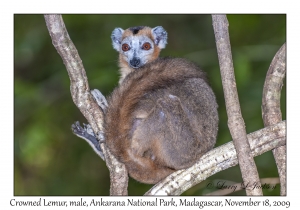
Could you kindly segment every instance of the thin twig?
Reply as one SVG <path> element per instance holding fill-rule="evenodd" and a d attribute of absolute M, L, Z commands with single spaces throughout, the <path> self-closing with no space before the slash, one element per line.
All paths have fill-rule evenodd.
<path fill-rule="evenodd" d="M 103 113 L 97 104 L 93 99 L 91 95 L 85 70 L 76 48 L 69 36 L 61 15 L 44 15 L 46 24 L 54 46 L 60 55 L 65 65 L 69 75 L 71 83 L 70 85 L 71 93 L 74 102 L 80 110 L 87 120 L 96 134 L 103 130 Z M 127 195 L 128 178 L 127 171 L 124 165 L 116 160 L 106 147 L 104 143 L 101 143 L 100 145 L 105 157 L 107 166 L 109 167 L 111 181 L 110 194 L 113 195 Z"/>
<path fill-rule="evenodd" d="M 244 183 L 247 183 L 249 187 L 246 188 L 246 195 L 262 195 L 262 190 L 260 189 L 251 190 L 254 184 L 260 182 L 258 172 L 253 158 L 250 154 L 251 152 L 246 132 L 245 125 L 241 112 L 238 96 L 235 79 L 231 51 L 228 28 L 228 21 L 225 15 L 212 15 L 213 25 L 215 36 L 220 68 L 221 75 L 228 118 L 228 125 L 233 141 L 235 148 L 237 152 L 240 165 L 241 172 Z"/>
<path fill-rule="evenodd" d="M 145 195 L 179 195 L 188 189 L 197 184 L 203 181 L 209 177 L 221 171 L 225 170 L 238 164 L 237 154 L 232 141 L 210 151 L 200 158 L 195 165 L 187 169 L 177 171 L 170 175 L 162 181 L 157 184 L 148 191 Z M 262 129 L 258 131 L 248 134 L 247 137 L 249 141 L 251 150 L 251 156 L 257 156 L 262 154 L 268 151 L 280 146 L 285 145 L 286 129 L 286 125 L 284 121 L 274 125 L 270 126 Z"/>
<path fill-rule="evenodd" d="M 285 76 L 286 70 L 286 44 L 284 44 L 278 51 L 274 57 L 268 70 L 264 86 L 263 92 L 262 109 L 262 114 L 265 127 L 266 126 L 272 125 L 277 123 L 281 121 L 282 117 L 280 107 L 280 99 L 281 91 L 283 84 L 283 80 Z M 275 159 L 278 170 L 281 186 L 280 194 L 285 197 L 286 193 L 286 145 L 281 147 L 277 148 L 272 151 Z"/>

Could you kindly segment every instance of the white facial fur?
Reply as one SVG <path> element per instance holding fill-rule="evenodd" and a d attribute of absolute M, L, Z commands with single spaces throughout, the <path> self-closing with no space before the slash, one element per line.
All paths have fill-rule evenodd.
<path fill-rule="evenodd" d="M 146 36 L 129 36 L 131 37 L 127 37 L 121 42 L 121 46 L 124 44 L 128 44 L 130 48 L 130 50 L 126 51 L 120 50 L 120 53 L 122 53 L 129 66 L 133 68 L 138 68 L 146 64 L 153 53 L 154 51 L 154 44 L 152 40 Z M 149 43 L 152 47 L 148 50 L 144 50 L 142 46 L 143 46 L 144 43 Z M 137 62 L 139 63 L 135 63 L 135 61 Z"/>

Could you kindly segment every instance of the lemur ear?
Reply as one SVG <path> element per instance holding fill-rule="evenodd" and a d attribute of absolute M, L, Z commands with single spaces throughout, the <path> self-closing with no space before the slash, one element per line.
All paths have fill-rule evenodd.
<path fill-rule="evenodd" d="M 161 49 L 165 48 L 165 47 L 167 43 L 167 33 L 162 26 L 158 26 L 154 28 L 151 31 L 154 38 L 154 41 L 157 46 Z"/>
<path fill-rule="evenodd" d="M 122 28 L 115 28 L 113 31 L 111 36 L 113 48 L 118 51 L 120 51 L 120 45 L 122 40 L 122 36 L 124 31 Z"/>

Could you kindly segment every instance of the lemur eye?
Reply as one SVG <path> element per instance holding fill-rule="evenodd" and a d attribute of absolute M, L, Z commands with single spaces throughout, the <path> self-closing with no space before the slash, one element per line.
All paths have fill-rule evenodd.
<path fill-rule="evenodd" d="M 122 47 L 123 52 L 124 51 L 128 51 L 130 48 L 128 44 L 123 44 Z"/>
<path fill-rule="evenodd" d="M 150 50 L 151 48 L 151 44 L 148 42 L 147 42 L 143 44 L 142 49 L 146 50 Z"/>

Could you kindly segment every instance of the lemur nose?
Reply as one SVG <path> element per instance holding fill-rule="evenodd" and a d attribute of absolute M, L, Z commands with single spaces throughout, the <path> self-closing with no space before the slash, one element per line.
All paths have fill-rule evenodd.
<path fill-rule="evenodd" d="M 136 58 L 132 58 L 134 59 L 130 60 L 130 64 L 131 66 L 136 68 L 139 67 L 140 61 L 140 59 Z"/>

